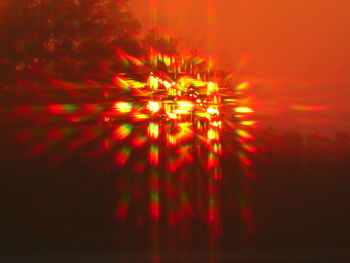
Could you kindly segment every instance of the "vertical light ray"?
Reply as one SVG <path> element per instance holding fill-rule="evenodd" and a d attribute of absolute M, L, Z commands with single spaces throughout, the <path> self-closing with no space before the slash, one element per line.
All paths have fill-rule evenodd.
<path fill-rule="evenodd" d="M 208 39 L 207 46 L 209 52 L 211 52 L 213 47 L 213 39 L 214 21 L 214 1 L 212 0 L 207 0 L 207 35 Z"/>
<path fill-rule="evenodd" d="M 158 0 L 150 0 L 150 12 L 152 27 L 157 27 L 158 25 Z"/>

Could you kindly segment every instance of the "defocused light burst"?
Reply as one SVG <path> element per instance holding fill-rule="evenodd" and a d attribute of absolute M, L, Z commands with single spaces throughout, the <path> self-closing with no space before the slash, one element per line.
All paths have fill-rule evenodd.
<path fill-rule="evenodd" d="M 80 151 L 89 156 L 112 154 L 115 167 L 124 174 L 120 184 L 128 183 L 141 190 L 140 178 L 147 178 L 150 187 L 144 190 L 148 196 L 149 217 L 156 221 L 165 218 L 171 226 L 176 226 L 194 216 L 199 216 L 213 228 L 215 233 L 220 233 L 220 189 L 223 176 L 230 176 L 229 169 L 222 167 L 222 160 L 224 156 L 237 160 L 247 180 L 254 178 L 253 165 L 251 154 L 257 151 L 252 130 L 257 123 L 254 119 L 254 107 L 247 102 L 245 93 L 252 85 L 247 81 L 238 81 L 234 84 L 226 82 L 226 76 L 215 70 L 212 62 L 204 57 L 189 54 L 174 56 L 165 55 L 151 49 L 148 58 L 136 58 L 119 50 L 117 54 L 122 63 L 129 65 L 130 72 L 120 72 L 114 76 L 114 87 L 107 89 L 107 97 L 115 94 L 115 101 L 91 104 L 52 104 L 44 106 L 17 106 L 5 111 L 15 120 L 24 117 L 33 119 L 32 124 L 52 124 L 57 119 L 70 125 L 51 130 L 43 137 L 43 131 L 24 130 L 13 136 L 21 143 L 28 141 L 34 142 L 28 152 L 28 156 L 36 156 L 53 152 L 57 145 L 64 144 L 63 148 L 67 150 L 66 154 L 62 151 L 53 157 L 55 162 L 67 159 L 71 151 Z M 130 218 L 131 203 L 140 201 L 128 187 L 124 186 L 120 191 L 120 199 L 116 207 L 115 215 L 120 220 L 126 220 Z M 245 202 L 241 209 L 245 218 L 251 220 L 251 215 Z M 97 148 L 86 150 L 80 150 L 94 141 Z M 169 203 L 171 208 L 168 212 L 162 205 L 163 201 Z M 75 90 L 70 84 L 69 90 Z"/>
<path fill-rule="evenodd" d="M 148 147 L 147 160 L 150 171 L 150 217 L 156 220 L 167 213 L 161 211 L 162 185 L 167 191 L 166 196 L 171 199 L 174 206 L 177 202 L 179 206 L 178 210 L 168 216 L 169 224 L 176 225 L 187 218 L 193 216 L 193 210 L 195 199 L 189 193 L 189 189 L 178 184 L 184 178 L 201 174 L 207 174 L 209 191 L 204 199 L 208 201 L 206 217 L 206 221 L 213 227 L 215 233 L 220 233 L 220 210 L 218 204 L 218 193 L 222 175 L 221 158 L 225 154 L 221 133 L 231 133 L 240 146 L 232 152 L 240 163 L 242 170 L 250 180 L 254 178 L 253 165 L 250 155 L 257 150 L 251 130 L 257 123 L 253 118 L 254 112 L 252 105 L 247 105 L 245 92 L 251 88 L 251 83 L 245 81 L 239 82 L 235 85 L 228 85 L 225 77 L 216 72 L 211 60 L 192 55 L 171 56 L 159 53 L 152 48 L 148 58 L 141 62 L 125 54 L 122 56 L 126 63 L 130 63 L 137 67 L 142 67 L 144 72 L 149 72 L 144 82 L 131 79 L 125 74 L 118 74 L 115 78 L 117 87 L 132 92 L 132 102 L 116 102 L 114 107 L 117 112 L 130 115 L 132 120 L 138 122 L 148 120 L 147 133 L 135 137 L 131 142 L 134 147 Z M 123 148 L 117 155 L 118 164 L 125 164 L 130 154 L 130 148 Z M 252 216 L 247 205 L 242 206 L 242 215 L 252 230 Z M 114 133 L 121 138 L 128 136 L 131 126 L 120 126 Z M 123 198 L 117 212 L 120 218 L 124 219 L 126 206 Z M 137 162 L 134 166 L 134 170 L 144 174 L 145 166 Z M 173 199 L 174 195 L 183 197 Z M 159 176 L 164 176 L 169 179 L 163 179 Z"/>

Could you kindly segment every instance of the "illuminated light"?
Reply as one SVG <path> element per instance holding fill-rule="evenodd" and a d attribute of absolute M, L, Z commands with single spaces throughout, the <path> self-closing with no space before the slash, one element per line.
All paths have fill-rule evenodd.
<path fill-rule="evenodd" d="M 213 121 L 215 122 L 211 122 L 209 123 L 215 127 L 221 128 L 222 124 L 222 122 L 220 121 Z"/>
<path fill-rule="evenodd" d="M 143 66 L 143 62 L 139 59 L 136 57 L 130 55 L 126 53 L 120 49 L 117 49 L 116 51 L 117 55 L 122 61 L 126 66 L 130 66 L 130 62 L 135 65 L 138 66 Z"/>
<path fill-rule="evenodd" d="M 213 152 L 217 154 L 221 154 L 222 150 L 221 144 L 217 143 L 214 143 L 212 149 L 213 147 Z"/>
<path fill-rule="evenodd" d="M 238 151 L 238 156 L 244 166 L 252 166 L 253 164 L 249 158 L 244 153 L 240 151 L 239 153 Z"/>
<path fill-rule="evenodd" d="M 216 95 L 214 95 L 213 100 L 214 104 L 218 104 L 219 100 L 219 97 Z"/>
<path fill-rule="evenodd" d="M 121 220 L 125 220 L 126 219 L 129 208 L 130 201 L 131 199 L 130 195 L 126 194 L 122 197 L 122 198 L 118 205 L 117 204 L 116 211 L 115 211 L 117 219 Z"/>
<path fill-rule="evenodd" d="M 136 81 L 119 74 L 116 80 L 118 87 L 131 88 L 127 94 L 115 94 L 118 99 L 112 106 L 113 112 L 109 112 L 111 106 L 105 107 L 108 114 L 84 114 L 92 119 L 96 116 L 102 117 L 106 115 L 109 122 L 114 122 L 118 112 L 129 114 L 133 122 L 151 119 L 148 124 L 146 134 L 139 134 L 131 136 L 132 127 L 123 129 L 122 125 L 116 126 L 116 130 L 111 138 L 109 148 L 114 149 L 113 144 L 118 144 L 114 137 L 121 139 L 130 139 L 131 147 L 124 147 L 115 154 L 115 162 L 120 165 L 130 165 L 135 173 L 142 175 L 151 172 L 150 185 L 147 198 L 149 203 L 147 209 L 151 217 L 158 220 L 162 215 L 160 209 L 160 196 L 164 193 L 170 197 L 169 201 L 175 200 L 171 206 L 176 208 L 169 213 L 164 213 L 172 224 L 176 224 L 192 213 L 190 201 L 196 201 L 185 194 L 189 190 L 186 180 L 194 169 L 190 167 L 195 157 L 201 160 L 197 164 L 209 175 L 205 180 L 211 180 L 203 185 L 210 185 L 209 193 L 204 204 L 207 208 L 200 215 L 212 222 L 213 229 L 217 229 L 219 224 L 220 203 L 217 194 L 221 187 L 217 187 L 217 180 L 221 178 L 221 156 L 223 149 L 220 139 L 221 133 L 219 128 L 223 125 L 227 126 L 232 119 L 232 130 L 237 132 L 236 139 L 241 143 L 238 148 L 243 152 L 237 158 L 241 163 L 241 170 L 252 170 L 248 165 L 250 161 L 246 155 L 257 150 L 248 140 L 254 137 L 244 130 L 255 123 L 246 111 L 241 111 L 241 105 L 250 105 L 249 102 L 241 101 L 232 98 L 226 99 L 221 98 L 220 93 L 227 91 L 226 95 L 235 96 L 238 92 L 227 89 L 221 90 L 221 85 L 211 80 L 222 79 L 216 72 L 210 72 L 205 60 L 199 57 L 176 56 L 172 57 L 161 54 L 155 51 L 151 51 L 148 61 L 143 64 L 144 68 L 135 70 L 131 69 L 127 72 L 141 73 L 155 71 L 142 81 Z M 120 199 L 115 213 L 120 220 L 127 220 L 130 208 L 131 194 Z M 146 145 L 151 147 L 146 150 L 146 157 L 138 162 L 131 164 L 131 160 L 135 157 L 131 150 Z M 141 61 L 124 53 L 124 56 L 130 65 L 141 66 Z M 139 102 L 133 104 L 119 100 L 129 101 L 128 95 Z M 52 133 L 53 138 L 60 138 L 65 137 L 60 133 Z M 226 107 L 231 109 L 230 117 L 228 112 L 219 116 Z M 70 110 L 58 108 L 58 112 L 70 112 Z M 235 119 L 232 114 L 240 115 L 243 119 Z M 157 176 L 165 171 L 166 176 Z M 93 106 L 93 112 L 99 111 Z M 153 224 L 157 229 L 160 224 Z M 143 129 L 145 121 L 140 124 Z M 204 65 L 196 66 L 204 61 Z M 193 71 L 192 77 L 188 71 Z M 155 68 L 156 63 L 161 67 Z M 204 191 L 201 186 L 199 191 Z M 227 105 L 221 105 L 222 101 Z"/>
<path fill-rule="evenodd" d="M 134 119 L 135 121 L 140 120 L 145 120 L 150 118 L 150 116 L 146 114 L 136 113 L 134 115 Z"/>
<path fill-rule="evenodd" d="M 79 122 L 85 121 L 83 120 L 86 119 L 86 117 L 80 117 L 74 116 L 70 116 L 69 119 L 69 121 L 74 123 Z"/>
<path fill-rule="evenodd" d="M 129 136 L 132 131 L 132 125 L 128 124 L 123 124 L 119 126 L 114 132 L 114 137 L 117 139 L 121 140 L 125 139 L 128 135 Z"/>
<path fill-rule="evenodd" d="M 214 152 L 210 152 L 208 157 L 208 161 L 207 168 L 209 170 L 211 169 L 219 166 L 219 160 L 218 155 L 213 153 Z"/>
<path fill-rule="evenodd" d="M 143 66 L 143 62 L 139 59 L 136 57 L 129 56 L 129 58 L 133 64 L 139 66 Z"/>
<path fill-rule="evenodd" d="M 244 126 L 252 126 L 256 124 L 258 122 L 256 121 L 241 121 L 240 124 Z"/>
<path fill-rule="evenodd" d="M 189 101 L 178 101 L 177 103 L 178 107 L 174 112 L 178 114 L 187 114 L 191 113 L 194 107 L 193 103 Z"/>
<path fill-rule="evenodd" d="M 158 63 L 157 53 L 151 46 L 149 54 L 150 56 L 150 61 L 152 66 L 157 67 Z"/>
<path fill-rule="evenodd" d="M 254 139 L 254 137 L 246 131 L 239 129 L 237 129 L 236 132 L 239 136 L 245 139 Z"/>
<path fill-rule="evenodd" d="M 255 146 L 246 144 L 243 144 L 242 147 L 249 152 L 252 152 L 250 153 L 255 152 L 257 151 L 257 148 Z"/>
<path fill-rule="evenodd" d="M 159 125 L 156 123 L 149 123 L 148 130 L 148 134 L 151 138 L 156 139 L 159 137 Z"/>
<path fill-rule="evenodd" d="M 113 107 L 113 109 L 121 113 L 130 113 L 132 110 L 132 103 L 126 102 L 116 102 Z"/>
<path fill-rule="evenodd" d="M 219 180 L 221 179 L 221 175 L 220 166 L 216 167 L 215 167 L 212 172 L 212 173 L 214 180 Z"/>
<path fill-rule="evenodd" d="M 216 92 L 218 92 L 219 88 L 217 83 L 212 82 L 208 82 L 207 87 L 207 95 L 209 96 Z"/>
<path fill-rule="evenodd" d="M 150 196 L 150 214 L 152 218 L 158 220 L 159 218 L 159 201 L 160 197 L 159 192 L 159 177 L 158 172 L 156 169 L 152 169 L 150 180 L 150 185 L 151 189 Z M 152 145 L 151 147 L 151 151 L 152 151 L 152 147 L 157 147 Z M 158 151 L 158 150 L 159 149 L 155 150 Z"/>
<path fill-rule="evenodd" d="M 145 83 L 132 80 L 127 80 L 127 81 L 130 86 L 131 87 L 135 89 L 139 89 L 137 91 L 142 94 L 143 94 L 140 90 L 140 89 L 145 87 L 147 84 Z"/>
<path fill-rule="evenodd" d="M 150 148 L 149 161 L 151 165 L 158 166 L 159 162 L 159 150 L 158 146 L 154 145 L 153 144 Z"/>
<path fill-rule="evenodd" d="M 236 107 L 235 110 L 235 112 L 240 113 L 252 113 L 254 112 L 251 108 L 247 107 Z"/>
<path fill-rule="evenodd" d="M 71 113 L 77 110 L 79 108 L 75 105 L 68 104 L 64 105 L 64 107 L 66 113 Z"/>
<path fill-rule="evenodd" d="M 147 140 L 147 138 L 142 136 L 134 138 L 133 143 L 134 146 L 136 147 L 140 147 L 144 145 Z"/>
<path fill-rule="evenodd" d="M 164 58 L 164 64 L 165 62 L 166 66 L 170 66 L 171 62 L 171 61 L 170 57 L 166 56 Z"/>
<path fill-rule="evenodd" d="M 212 115 L 216 114 L 219 114 L 219 110 L 215 107 L 210 107 L 207 109 L 207 113 Z"/>
<path fill-rule="evenodd" d="M 208 114 L 204 112 L 195 112 L 195 115 L 199 118 L 208 118 L 209 120 L 210 116 L 208 116 Z"/>
<path fill-rule="evenodd" d="M 184 122 L 186 123 L 180 123 L 178 124 L 179 130 L 176 134 L 167 134 L 167 140 L 169 144 L 174 145 L 193 136 L 194 132 L 191 127 L 192 123 L 188 123 Z M 183 150 L 181 147 L 179 151 Z"/>
<path fill-rule="evenodd" d="M 224 101 L 227 102 L 232 102 L 230 103 L 234 102 L 237 102 L 237 99 L 225 98 Z"/>
<path fill-rule="evenodd" d="M 56 104 L 52 105 L 48 105 L 47 108 L 51 113 L 71 113 L 76 110 L 78 109 L 78 107 L 74 105 L 64 104 Z"/>
<path fill-rule="evenodd" d="M 103 116 L 103 120 L 102 118 L 103 122 L 107 123 L 111 123 L 112 121 L 112 119 L 108 116 Z"/>
<path fill-rule="evenodd" d="M 151 194 L 151 202 L 150 207 L 151 217 L 158 220 L 159 218 L 159 193 L 155 191 L 152 191 Z"/>
<path fill-rule="evenodd" d="M 217 130 L 218 129 L 210 128 L 209 129 L 207 133 L 207 143 L 210 144 L 214 141 L 219 141 L 219 134 Z"/>
<path fill-rule="evenodd" d="M 117 74 L 114 78 L 114 84 L 119 87 L 123 88 L 125 90 L 129 90 L 131 86 L 129 82 L 128 83 L 127 79 L 118 75 Z"/>
<path fill-rule="evenodd" d="M 156 90 L 157 90 L 159 85 L 158 83 L 158 81 L 159 83 L 158 78 L 154 77 L 152 73 L 151 73 L 150 77 L 149 75 L 148 83 L 151 89 Z"/>
<path fill-rule="evenodd" d="M 215 208 L 213 207 L 209 207 L 209 212 L 208 219 L 210 223 L 215 222 Z"/>
<path fill-rule="evenodd" d="M 168 160 L 168 164 L 167 164 L 169 171 L 174 172 L 178 169 L 177 168 L 174 164 L 175 164 L 175 162 L 174 158 L 170 157 Z"/>
<path fill-rule="evenodd" d="M 149 101 L 148 105 L 147 106 L 148 109 L 153 113 L 155 113 L 159 111 L 160 109 L 160 105 L 159 105 L 160 103 L 156 101 Z"/>
<path fill-rule="evenodd" d="M 209 200 L 209 213 L 208 217 L 210 218 L 208 218 L 210 222 L 216 221 L 215 220 L 215 202 L 216 204 L 214 196 L 211 196 Z"/>
<path fill-rule="evenodd" d="M 164 81 L 163 84 L 167 89 L 168 87 L 168 89 L 172 86 L 170 82 L 166 81 Z"/>
<path fill-rule="evenodd" d="M 169 119 L 177 119 L 177 115 L 175 113 L 167 112 L 167 115 Z"/>
<path fill-rule="evenodd" d="M 169 144 L 174 145 L 178 144 L 177 143 L 177 137 L 170 134 L 167 135 L 167 140 Z"/>
<path fill-rule="evenodd" d="M 239 91 L 241 91 L 249 88 L 250 86 L 250 82 L 244 82 L 240 83 L 240 84 L 236 86 L 236 90 Z"/>
<path fill-rule="evenodd" d="M 115 159 L 116 163 L 121 166 L 124 166 L 129 158 L 129 157 L 131 153 L 131 149 L 129 147 L 125 147 L 118 152 L 117 153 Z"/>
<path fill-rule="evenodd" d="M 175 172 L 180 168 L 182 163 L 182 159 L 178 158 L 178 159 L 171 158 L 168 160 L 168 164 L 167 166 L 170 172 Z"/>
<path fill-rule="evenodd" d="M 130 66 L 130 63 L 128 59 L 127 58 L 128 55 L 126 53 L 119 49 L 118 48 L 116 52 L 117 54 L 117 55 L 121 60 L 125 66 Z"/>
<path fill-rule="evenodd" d="M 191 129 L 192 123 L 190 122 L 181 122 L 183 123 L 179 123 L 178 125 L 180 128 L 180 132 L 182 135 L 183 136 L 189 136 L 193 134 L 193 132 L 192 127 Z"/>
<path fill-rule="evenodd" d="M 206 84 L 206 82 L 198 80 L 193 79 L 192 81 L 192 85 L 195 87 L 204 87 Z"/>
<path fill-rule="evenodd" d="M 189 162 L 192 162 L 194 160 L 191 153 L 191 146 L 187 145 L 182 145 L 184 146 L 181 146 L 179 150 L 178 151 L 178 152 L 183 160 L 185 160 Z"/>

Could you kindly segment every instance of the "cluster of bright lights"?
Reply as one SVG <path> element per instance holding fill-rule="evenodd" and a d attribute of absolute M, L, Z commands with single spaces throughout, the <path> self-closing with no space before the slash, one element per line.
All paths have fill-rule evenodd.
<path fill-rule="evenodd" d="M 11 112 L 14 120 L 29 117 L 41 125 L 45 120 L 44 116 L 51 116 L 47 119 L 48 127 L 53 127 L 51 114 L 73 125 L 59 129 L 49 130 L 44 140 L 38 141 L 36 132 L 31 128 L 14 135 L 18 142 L 33 141 L 28 153 L 29 157 L 44 154 L 56 148 L 57 143 L 62 143 L 68 151 L 83 149 L 84 145 L 94 142 L 97 148 L 87 152 L 88 156 L 113 153 L 113 160 L 118 167 L 126 167 L 143 178 L 146 173 L 150 175 L 149 211 L 152 219 L 157 220 L 166 213 L 162 212 L 163 192 L 171 199 L 173 210 L 166 212 L 169 224 L 176 226 L 182 220 L 192 216 L 198 203 L 191 195 L 192 186 L 186 186 L 184 179 L 198 175 L 206 186 L 201 199 L 204 215 L 215 231 L 219 231 L 220 217 L 219 194 L 222 175 L 222 156 L 229 154 L 235 155 L 247 177 L 251 179 L 255 176 L 251 168 L 254 162 L 250 159 L 251 153 L 258 151 L 254 145 L 254 135 L 249 128 L 257 123 L 252 118 L 253 110 L 244 92 L 250 87 L 249 82 L 225 86 L 221 77 L 212 72 L 201 57 L 168 56 L 153 52 L 148 59 L 137 58 L 119 51 L 118 56 L 126 65 L 133 65 L 131 72 L 139 72 L 139 79 L 132 77 L 138 74 L 119 73 L 115 75 L 113 88 L 107 90 L 118 98 L 113 103 L 85 104 L 55 104 L 38 107 L 34 106 L 17 106 L 5 112 Z M 128 209 L 135 195 L 124 189 L 116 209 L 116 215 L 121 220 L 126 220 L 129 214 Z M 246 220 L 251 220 L 248 208 L 240 199 L 239 205 Z M 135 180 L 126 173 L 122 180 L 130 180 L 130 185 L 140 183 Z M 88 128 L 81 129 L 79 123 L 89 123 Z M 65 158 L 63 154 L 54 157 L 56 161 Z M 239 143 L 232 148 L 232 138 Z M 296 105 L 297 110 L 307 110 Z M 223 142 L 228 139 L 230 147 Z M 139 190 L 145 186 L 139 185 Z"/>
<path fill-rule="evenodd" d="M 148 103 L 147 108 L 151 113 L 155 113 L 159 112 L 160 106 L 159 107 L 159 103 L 158 101 L 154 101 L 150 100 Z"/>
<path fill-rule="evenodd" d="M 247 120 L 247 116 L 254 112 L 251 107 L 240 103 L 238 97 L 250 88 L 250 83 L 245 81 L 229 88 L 220 86 L 224 79 L 213 72 L 212 64 L 203 58 L 195 56 L 170 56 L 159 53 L 154 50 L 150 50 L 149 57 L 142 60 L 120 52 L 119 55 L 126 64 L 132 64 L 136 67 L 142 68 L 142 72 L 149 71 L 146 81 L 142 82 L 127 78 L 125 74 L 116 75 L 115 80 L 115 84 L 125 90 L 131 90 L 135 92 L 134 98 L 140 98 L 140 107 L 136 110 L 128 103 L 119 102 L 115 104 L 115 110 L 121 114 L 127 114 L 132 113 L 134 120 L 143 120 L 149 118 L 163 119 L 165 122 L 180 121 L 188 121 L 195 123 L 198 121 L 207 122 L 211 126 L 221 128 L 226 121 L 228 112 L 232 112 L 234 118 L 238 119 L 240 124 L 246 126 L 251 126 L 255 124 L 251 119 Z"/>
<path fill-rule="evenodd" d="M 196 71 L 193 60 L 189 62 L 184 58 L 175 56 L 171 57 L 161 54 L 155 55 L 154 52 L 151 56 L 151 63 L 156 66 L 152 72 L 148 76 L 147 84 L 143 88 L 149 99 L 147 106 L 149 113 L 154 116 L 158 116 L 168 121 L 175 120 L 186 120 L 190 121 L 203 120 L 207 120 L 212 126 L 221 127 L 222 122 L 220 119 L 220 101 L 219 86 L 216 82 L 202 80 L 209 78 L 207 67 L 204 72 Z M 162 63 L 166 66 L 166 70 L 160 71 L 157 67 Z"/>
<path fill-rule="evenodd" d="M 144 173 L 147 166 L 150 173 L 150 217 L 158 221 L 162 213 L 160 205 L 161 199 L 160 188 L 166 184 L 167 195 L 188 196 L 183 188 L 177 188 L 175 182 L 163 182 L 160 175 L 164 172 L 161 167 L 166 167 L 166 175 L 178 175 L 172 179 L 177 181 L 189 175 L 192 166 L 196 165 L 198 173 L 207 174 L 209 191 L 207 207 L 207 220 L 216 232 L 220 232 L 220 210 L 218 204 L 218 189 L 222 176 L 221 163 L 223 154 L 229 150 L 222 145 L 222 133 L 228 132 L 233 135 L 240 146 L 229 152 L 235 154 L 240 163 L 243 173 L 251 180 L 255 175 L 251 170 L 252 164 L 250 154 L 256 151 L 253 142 L 255 138 L 248 128 L 257 124 L 251 119 L 253 111 L 245 93 L 250 88 L 250 83 L 245 81 L 238 84 L 227 84 L 224 78 L 215 72 L 211 62 L 198 56 L 170 56 L 151 50 L 148 58 L 138 59 L 119 52 L 119 56 L 128 65 L 133 65 L 143 74 L 143 81 L 138 81 L 123 73 L 116 75 L 114 80 L 117 87 L 131 95 L 128 102 L 116 102 L 113 107 L 115 117 L 128 116 L 127 120 L 133 124 L 119 126 L 113 136 L 119 141 L 131 136 L 132 127 L 135 126 L 134 131 L 139 130 L 134 122 L 146 120 L 148 124 L 142 135 L 134 134 L 135 138 L 130 139 L 134 148 L 140 149 L 147 146 L 146 161 L 134 164 L 133 170 L 138 173 Z M 193 212 L 191 207 L 194 203 L 187 197 L 183 200 L 172 200 L 179 205 L 179 209 L 171 213 L 168 218 L 171 225 L 176 225 L 183 218 L 192 216 Z M 131 159 L 132 148 L 123 147 L 117 154 L 115 160 L 118 165 L 123 166 Z M 124 198 L 118 207 L 118 216 L 121 220 L 126 216 Z M 242 213 L 248 222 L 251 218 L 247 205 L 241 204 Z"/>

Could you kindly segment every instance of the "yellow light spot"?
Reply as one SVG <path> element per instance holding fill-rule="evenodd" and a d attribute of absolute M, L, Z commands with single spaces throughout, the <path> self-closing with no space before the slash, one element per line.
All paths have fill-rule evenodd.
<path fill-rule="evenodd" d="M 247 107 L 236 107 L 235 110 L 235 112 L 240 113 L 252 113 L 254 112 L 251 108 Z"/>
<path fill-rule="evenodd" d="M 159 111 L 160 107 L 159 102 L 155 101 L 149 101 L 148 105 L 147 106 L 148 109 L 153 113 L 155 113 Z"/>
<path fill-rule="evenodd" d="M 213 107 L 209 107 L 207 110 L 207 113 L 212 115 L 216 114 L 219 114 L 219 110 L 218 109 Z"/>
<path fill-rule="evenodd" d="M 127 102 L 117 102 L 116 104 L 115 102 L 113 109 L 121 113 L 130 113 L 132 109 L 132 104 Z"/>

